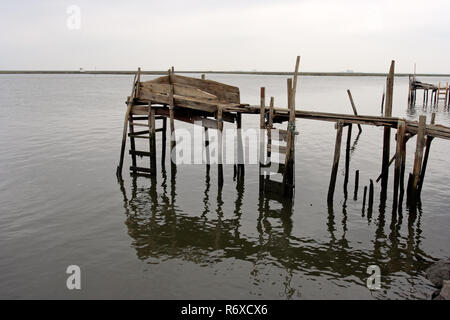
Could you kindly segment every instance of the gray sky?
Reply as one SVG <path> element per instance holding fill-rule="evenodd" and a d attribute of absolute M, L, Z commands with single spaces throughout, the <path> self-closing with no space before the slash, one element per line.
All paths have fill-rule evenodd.
<path fill-rule="evenodd" d="M 135 69 L 139 66 L 146 70 L 164 70 L 173 65 L 179 70 L 233 70 L 292 71 L 296 55 L 302 55 L 301 67 L 302 71 L 336 71 L 387 72 L 392 59 L 396 60 L 396 72 L 411 72 L 416 61 L 417 72 L 450 73 L 450 60 L 448 56 L 450 45 L 450 0 L 426 1 L 358 1 L 348 0 L 332 1 L 246 0 L 200 1 L 195 0 L 181 1 L 84 1 L 16 0 L 0 2 L 0 69 L 53 69 L 58 70 L 79 68 L 103 70 L 109 69 L 124 70 Z M 67 7 L 77 5 L 81 9 L 79 29 L 69 29 Z"/>

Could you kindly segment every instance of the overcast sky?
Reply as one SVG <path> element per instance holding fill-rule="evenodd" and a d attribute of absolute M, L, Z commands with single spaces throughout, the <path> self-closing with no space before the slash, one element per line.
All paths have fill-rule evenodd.
<path fill-rule="evenodd" d="M 417 62 L 417 72 L 450 73 L 450 0 L 422 1 L 362 1 L 342 0 L 338 1 L 240 0 L 206 1 L 189 0 L 177 1 L 114 1 L 110 0 L 88 1 L 56 1 L 2 0 L 0 4 L 0 70 L 23 69 L 40 70 L 44 69 L 71 70 L 81 68 L 103 70 L 133 70 L 140 66 L 145 70 L 164 70 L 173 65 L 178 70 L 231 70 L 292 71 L 296 55 L 302 55 L 301 71 L 334 71 L 387 72 L 392 59 L 396 60 L 396 72 L 412 72 L 414 63 Z M 66 12 L 72 4 L 80 8 L 80 29 L 68 28 L 68 18 L 73 28 L 73 12 Z"/>

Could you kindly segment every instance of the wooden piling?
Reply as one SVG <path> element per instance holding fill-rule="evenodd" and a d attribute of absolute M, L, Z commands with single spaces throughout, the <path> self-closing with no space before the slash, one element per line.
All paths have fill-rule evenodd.
<path fill-rule="evenodd" d="M 327 199 L 329 203 L 333 202 L 334 193 L 336 182 L 336 178 L 338 170 L 340 155 L 342 136 L 343 122 L 339 120 L 336 125 L 337 133 L 336 131 L 336 136 L 335 149 L 333 162 L 330 180 Z"/>
<path fill-rule="evenodd" d="M 293 83 L 290 83 L 289 78 L 287 83 L 288 85 L 288 100 L 289 118 L 287 134 L 287 145 L 285 159 L 285 171 L 283 177 L 283 182 L 285 189 L 285 193 L 292 190 L 294 186 L 295 174 L 295 135 L 297 134 L 296 129 L 295 104 L 298 76 L 300 57 L 301 56 L 297 56 L 293 80 Z"/>
<path fill-rule="evenodd" d="M 238 155 L 237 174 L 238 178 L 240 178 L 244 176 L 245 169 L 244 160 L 244 153 L 242 137 L 242 117 L 241 113 L 237 113 L 236 116 L 237 136 L 237 151 Z"/>
<path fill-rule="evenodd" d="M 164 167 L 165 167 L 166 146 L 167 130 L 167 119 L 165 116 L 162 120 L 162 142 L 161 161 L 161 166 Z"/>
<path fill-rule="evenodd" d="M 364 214 L 366 202 L 367 190 L 367 186 L 364 186 L 363 199 L 362 211 Z"/>
<path fill-rule="evenodd" d="M 381 183 L 382 195 L 385 195 L 387 187 L 388 182 L 389 170 L 385 170 L 389 167 L 390 153 L 390 147 L 391 127 L 384 127 L 383 144 L 382 169 L 383 174 Z M 392 117 L 393 92 L 394 80 L 394 75 L 395 61 L 392 61 L 391 64 L 389 74 L 386 81 L 386 101 L 384 117 Z M 381 197 L 384 198 L 384 196 Z"/>
<path fill-rule="evenodd" d="M 174 95 L 174 89 L 173 82 L 174 84 L 173 73 L 173 67 L 171 72 L 171 70 L 169 70 L 169 84 L 170 82 L 169 91 L 169 106 L 170 128 L 170 132 L 171 136 L 170 143 L 170 152 L 171 164 L 175 164 L 176 163 L 176 159 L 174 150 L 176 146 L 175 132 L 174 121 L 174 107 L 175 107 L 173 95 Z"/>
<path fill-rule="evenodd" d="M 433 137 L 429 135 L 427 135 L 426 140 L 425 150 L 425 154 L 423 160 L 423 162 L 418 185 L 418 192 L 417 192 L 419 199 L 420 197 L 423 183 L 425 176 L 431 145 L 431 143 L 433 139 Z M 435 118 L 436 114 L 432 112 L 431 123 L 431 124 L 435 124 Z"/>
<path fill-rule="evenodd" d="M 359 180 L 359 170 L 356 170 L 355 173 L 355 178 L 354 191 L 354 195 L 353 199 L 356 201 L 358 196 Z"/>
<path fill-rule="evenodd" d="M 131 111 L 129 115 L 129 120 L 128 124 L 129 126 L 130 146 L 132 162 L 132 167 L 130 168 L 134 174 L 138 171 L 136 171 L 137 166 L 136 151 L 135 142 L 134 131 L 134 127 L 132 124 L 132 119 L 131 121 L 132 115 Z"/>
<path fill-rule="evenodd" d="M 217 114 L 216 118 L 218 122 L 218 180 L 219 186 L 223 186 L 223 132 L 223 109 L 222 105 L 218 105 L 217 110 Z"/>
<path fill-rule="evenodd" d="M 131 92 L 131 96 L 128 97 L 127 102 L 127 109 L 125 115 L 123 128 L 123 132 L 121 148 L 119 163 L 119 164 L 116 171 L 116 175 L 119 179 L 120 178 L 122 177 L 122 173 L 123 163 L 125 151 L 127 135 L 128 124 L 130 119 L 132 107 L 133 107 L 134 99 L 136 92 L 136 86 L 137 74 L 134 75 L 134 76 L 132 88 Z"/>
<path fill-rule="evenodd" d="M 270 99 L 269 110 L 269 114 L 267 128 L 267 134 L 268 142 L 267 144 L 271 146 L 272 144 L 272 137 L 273 121 L 273 117 L 274 109 L 273 111 L 274 105 L 274 97 L 271 97 Z M 268 149 L 267 152 L 267 158 L 270 162 L 271 160 L 271 149 Z"/>
<path fill-rule="evenodd" d="M 373 181 L 374 180 L 370 179 L 369 193 L 368 210 L 372 211 L 373 207 L 374 191 L 374 186 Z"/>
<path fill-rule="evenodd" d="M 402 158 L 403 160 L 402 148 L 405 141 L 406 123 L 403 121 L 399 121 L 397 129 L 397 139 L 395 159 L 394 180 L 393 203 L 393 210 L 395 211 L 397 207 L 398 201 L 398 194 L 400 182 L 401 174 Z"/>
<path fill-rule="evenodd" d="M 414 201 L 418 200 L 418 186 L 420 178 L 420 174 L 422 166 L 423 154 L 424 145 L 424 141 L 426 122 L 426 116 L 422 115 L 419 118 L 419 126 L 418 128 L 417 139 L 415 155 L 413 171 L 412 194 L 412 200 Z"/>
<path fill-rule="evenodd" d="M 264 133 L 265 127 L 265 88 L 261 86 L 260 93 L 260 128 L 259 141 L 260 139 L 259 148 L 259 170 L 260 190 L 264 190 L 264 174 L 262 171 L 262 167 L 264 164 L 264 154 L 265 146 L 264 148 L 265 137 Z"/>
<path fill-rule="evenodd" d="M 209 134 L 208 127 L 204 127 L 204 135 L 205 139 L 204 143 L 206 162 L 206 167 L 208 173 L 210 169 L 210 159 L 209 142 L 210 144 L 209 138 Z"/>
<path fill-rule="evenodd" d="M 350 101 L 353 111 L 354 115 L 358 115 L 356 107 L 350 90 L 348 89 L 347 91 Z M 360 124 L 358 124 L 359 133 L 360 132 L 362 132 L 362 128 Z"/>
<path fill-rule="evenodd" d="M 150 163 L 150 167 L 152 171 L 152 175 L 156 177 L 156 132 L 155 115 L 155 111 L 152 107 L 150 102 L 148 108 L 149 106 L 149 114 L 148 121 L 149 131 Z"/>
<path fill-rule="evenodd" d="M 352 130 L 352 124 L 348 124 L 350 125 L 347 125 L 347 139 L 346 143 L 345 162 L 345 166 L 344 185 L 344 195 L 347 199 L 348 191 L 347 189 L 349 177 L 350 159 L 351 138 Z"/>

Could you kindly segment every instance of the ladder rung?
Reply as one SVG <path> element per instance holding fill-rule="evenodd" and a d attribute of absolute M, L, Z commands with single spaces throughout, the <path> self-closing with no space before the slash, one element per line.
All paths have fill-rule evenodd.
<path fill-rule="evenodd" d="M 149 134 L 149 130 L 144 130 L 142 131 L 138 131 L 131 133 L 128 134 L 129 137 L 135 137 L 140 135 Z"/>
<path fill-rule="evenodd" d="M 159 129 L 155 129 L 155 132 L 163 132 L 163 128 L 157 128 Z"/>
<path fill-rule="evenodd" d="M 274 152 L 277 152 L 282 154 L 286 154 L 287 150 L 287 147 L 285 146 L 280 146 L 276 145 L 276 147 L 274 144 Z M 267 151 L 272 152 L 272 145 L 268 145 L 267 150 Z"/>
<path fill-rule="evenodd" d="M 149 125 L 144 123 L 142 123 L 130 122 L 130 125 L 137 126 L 149 127 Z"/>
<path fill-rule="evenodd" d="M 137 135 L 130 135 L 130 138 L 134 138 L 145 139 L 150 139 L 150 138 L 149 136 Z"/>
<path fill-rule="evenodd" d="M 274 162 L 264 165 L 261 166 L 264 168 L 266 169 L 262 171 L 265 173 L 279 173 L 283 174 L 285 170 L 285 165 L 281 163 L 277 163 Z M 273 165 L 278 165 L 277 168 L 277 170 L 271 170 Z"/>
<path fill-rule="evenodd" d="M 149 117 L 143 116 L 134 116 L 130 119 L 135 120 L 143 120 L 148 121 Z M 155 120 L 162 120 L 167 117 L 161 116 L 155 116 Z"/>
<path fill-rule="evenodd" d="M 150 157 L 152 155 L 151 152 L 143 151 L 133 150 L 129 150 L 129 154 L 134 155 L 132 154 L 139 156 L 144 157 L 142 156 L 146 156 Z"/>
<path fill-rule="evenodd" d="M 138 167 L 130 166 L 130 170 L 133 171 L 137 171 L 141 172 L 152 173 L 153 171 L 152 169 L 148 168 Z"/>

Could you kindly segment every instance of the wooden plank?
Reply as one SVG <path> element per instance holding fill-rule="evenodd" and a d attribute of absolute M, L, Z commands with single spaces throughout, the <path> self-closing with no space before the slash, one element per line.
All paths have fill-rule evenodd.
<path fill-rule="evenodd" d="M 330 180 L 327 199 L 329 203 L 333 203 L 334 191 L 335 191 L 336 179 L 338 170 L 340 155 L 342 137 L 342 133 L 343 125 L 342 121 L 337 122 L 337 129 L 335 147 L 334 157 L 333 162 Z"/>
<path fill-rule="evenodd" d="M 210 80 L 205 80 L 182 76 L 178 75 L 174 75 L 172 84 L 177 84 L 186 85 L 197 88 L 203 91 L 211 94 L 217 96 L 220 102 L 224 103 L 231 103 L 240 104 L 240 99 L 239 88 Z M 171 83 L 168 77 L 162 77 L 155 79 L 149 81 L 155 83 Z"/>
<path fill-rule="evenodd" d="M 204 91 L 198 88 L 186 85 L 178 84 L 173 85 L 175 95 L 184 96 L 198 99 L 203 100 L 209 100 L 213 101 L 217 103 L 219 101 L 217 97 L 210 93 Z M 149 81 L 140 84 L 140 90 L 141 94 L 148 94 L 163 95 L 168 96 L 170 89 L 170 84 L 153 83 Z M 140 94 L 137 98 L 141 98 Z"/>
<path fill-rule="evenodd" d="M 425 132 L 426 120 L 426 116 L 422 115 L 419 118 L 419 130 L 417 134 L 417 139 L 415 155 L 414 162 L 413 171 L 412 194 L 411 193 L 413 201 L 417 200 L 417 193 L 418 189 L 417 189 L 420 177 L 420 172 L 421 172 L 423 156 L 424 142 Z"/>

